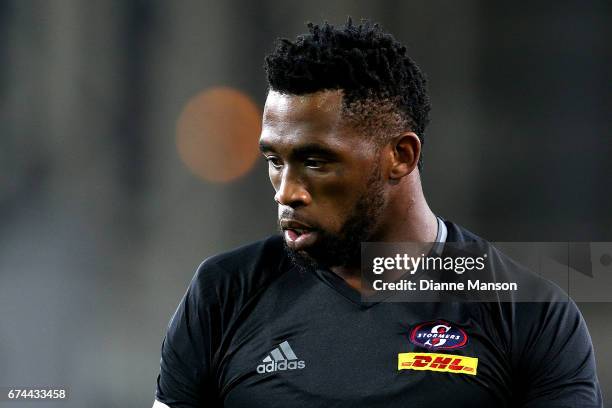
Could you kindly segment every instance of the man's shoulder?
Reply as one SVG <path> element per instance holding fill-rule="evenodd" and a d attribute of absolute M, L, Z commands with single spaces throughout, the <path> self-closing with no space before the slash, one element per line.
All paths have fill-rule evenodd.
<path fill-rule="evenodd" d="M 199 266 L 192 281 L 192 285 L 205 291 L 212 290 L 216 292 L 228 290 L 232 292 L 241 291 L 249 291 L 265 284 L 283 272 L 286 260 L 282 237 L 278 235 L 273 235 L 264 239 L 244 245 L 212 256 L 204 260 Z"/>
<path fill-rule="evenodd" d="M 214 255 L 206 259 L 202 262 L 202 266 L 218 268 L 222 269 L 229 273 L 251 267 L 270 265 L 276 262 L 280 262 L 284 257 L 283 240 L 280 235 L 272 235 L 260 240 L 234 248 L 230 250 Z"/>
<path fill-rule="evenodd" d="M 470 243 L 468 242 L 477 243 L 488 243 L 485 239 L 479 236 L 460 225 L 453 222 L 447 219 L 442 218 L 447 229 L 447 242 L 464 243 L 462 242 Z"/>
<path fill-rule="evenodd" d="M 465 228 L 451 221 L 445 220 L 448 231 L 448 242 L 452 242 L 460 248 L 465 248 L 467 252 L 478 253 L 487 253 L 487 265 L 484 280 L 488 281 L 517 283 L 520 289 L 511 299 L 525 302 L 566 302 L 570 299 L 562 288 L 552 281 L 542 276 L 540 272 L 524 264 L 518 259 L 509 255 L 495 244 L 479 236 Z"/>

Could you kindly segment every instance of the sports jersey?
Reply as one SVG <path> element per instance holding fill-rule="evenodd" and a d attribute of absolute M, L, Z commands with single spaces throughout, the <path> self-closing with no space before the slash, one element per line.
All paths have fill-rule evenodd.
<path fill-rule="evenodd" d="M 169 325 L 162 345 L 160 371 L 157 381 L 156 399 L 173 408 L 192 407 L 453 407 L 579 407 L 603 407 L 590 336 L 579 310 L 560 288 L 534 275 L 529 277 L 547 296 L 547 302 L 364 302 L 361 294 L 330 270 L 305 271 L 293 265 L 286 253 L 281 235 L 273 237 L 209 258 L 200 265 Z M 450 221 L 444 221 L 448 242 L 473 242 L 487 246 L 487 242 Z M 513 274 L 516 263 L 492 248 L 489 255 L 496 271 Z"/>

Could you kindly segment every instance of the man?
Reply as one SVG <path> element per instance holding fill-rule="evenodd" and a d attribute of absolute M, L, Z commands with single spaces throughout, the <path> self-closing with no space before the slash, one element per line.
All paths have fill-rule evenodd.
<path fill-rule="evenodd" d="M 360 243 L 365 242 L 469 242 L 486 245 L 485 241 L 453 223 L 436 217 L 428 206 L 421 189 L 422 145 L 430 107 L 423 76 L 400 43 L 378 26 L 367 23 L 353 25 L 350 19 L 344 27 L 309 25 L 309 32 L 294 41 L 282 40 L 266 61 L 269 89 L 265 106 L 260 144 L 274 189 L 282 234 L 205 260 L 197 271 L 168 328 L 162 347 L 161 371 L 157 381 L 156 405 L 173 407 L 288 407 L 292 406 L 377 407 L 602 407 L 589 332 L 574 303 L 564 301 L 561 290 L 535 277 L 524 278 L 542 288 L 549 303 L 496 302 L 404 302 L 362 301 L 369 294 L 360 277 Z M 500 274 L 512 275 L 511 261 L 489 248 L 491 262 Z"/>

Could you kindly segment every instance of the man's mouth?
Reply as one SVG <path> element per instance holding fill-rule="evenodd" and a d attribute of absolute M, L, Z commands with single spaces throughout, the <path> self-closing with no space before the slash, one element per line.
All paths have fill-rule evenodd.
<path fill-rule="evenodd" d="M 284 235 L 287 245 L 292 249 L 297 251 L 302 250 L 311 245 L 316 241 L 316 232 L 312 230 L 300 229 L 284 229 Z"/>
<path fill-rule="evenodd" d="M 300 222 L 286 219 L 281 219 L 280 222 L 281 229 L 283 230 L 285 240 L 290 249 L 297 251 L 303 250 L 314 243 L 317 235 L 316 230 Z"/>

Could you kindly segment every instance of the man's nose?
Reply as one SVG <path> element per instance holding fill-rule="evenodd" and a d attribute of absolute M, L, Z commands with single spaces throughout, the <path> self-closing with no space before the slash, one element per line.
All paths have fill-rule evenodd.
<path fill-rule="evenodd" d="M 295 177 L 291 175 L 289 171 L 285 170 L 282 175 L 281 179 L 281 183 L 274 197 L 275 201 L 279 204 L 292 207 L 296 207 L 310 204 L 311 199 L 310 195 L 302 182 Z"/>

